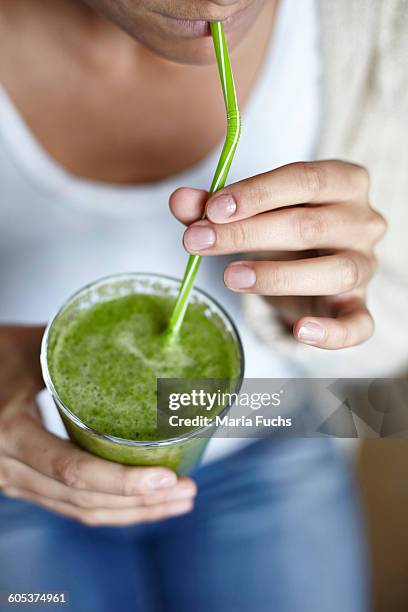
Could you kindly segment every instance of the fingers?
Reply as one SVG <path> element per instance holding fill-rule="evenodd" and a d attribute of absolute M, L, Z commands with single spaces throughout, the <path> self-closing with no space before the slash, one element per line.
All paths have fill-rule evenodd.
<path fill-rule="evenodd" d="M 247 218 L 260 213 L 288 206 L 292 206 L 307 203 L 336 203 L 357 201 L 366 203 L 368 199 L 369 178 L 366 170 L 360 166 L 335 160 L 305 163 L 295 163 L 284 166 L 270 172 L 250 178 L 229 186 L 213 195 L 206 205 L 206 215 L 208 219 L 216 223 L 223 223 Z"/>
<path fill-rule="evenodd" d="M 365 208 L 355 205 L 333 205 L 327 206 L 299 207 L 266 213 L 232 223 L 217 225 L 205 220 L 201 220 L 189 226 L 184 235 L 184 245 L 187 251 L 194 254 L 216 255 L 247 252 L 272 251 L 302 251 L 312 249 L 353 249 L 357 244 L 359 248 L 368 250 L 383 236 L 383 227 L 382 218 L 370 208 Z"/>
<path fill-rule="evenodd" d="M 127 496 L 121 496 L 78 489 L 69 487 L 38 472 L 26 465 L 12 458 L 2 457 L 0 461 L 0 487 L 4 490 L 11 487 L 23 490 L 41 497 L 46 497 L 65 502 L 80 508 L 106 508 L 114 509 L 133 508 L 137 506 L 151 506 L 170 501 L 193 499 L 197 491 L 195 483 L 187 478 L 180 478 L 175 486 L 164 490 L 143 495 Z"/>
<path fill-rule="evenodd" d="M 356 201 L 363 203 L 368 202 L 369 178 L 367 170 L 361 166 L 336 160 L 292 163 L 263 174 L 233 184 L 217 192 L 205 203 L 207 197 L 206 192 L 192 189 L 179 189 L 171 197 L 170 207 L 174 215 L 182 222 L 188 224 L 201 218 L 205 208 L 206 218 L 215 223 L 224 223 L 252 217 L 257 214 L 288 206 L 292 206 L 307 203 L 340 203 Z"/>
<path fill-rule="evenodd" d="M 186 225 L 188 225 L 202 218 L 206 202 L 208 198 L 208 194 L 206 191 L 187 188 L 179 188 L 171 195 L 169 203 L 170 209 L 174 216 L 180 221 Z"/>
<path fill-rule="evenodd" d="M 313 252 L 324 255 L 295 261 L 242 261 L 231 264 L 225 269 L 224 280 L 227 287 L 236 292 L 255 293 L 276 298 L 303 296 L 312 303 L 320 296 L 345 296 L 366 285 L 375 273 L 377 265 L 373 251 L 375 244 L 385 235 L 386 225 L 384 218 L 369 206 L 369 175 L 365 169 L 357 165 L 334 160 L 320 162 L 291 164 L 229 186 L 213 195 L 206 203 L 206 193 L 184 189 L 173 195 L 171 206 L 173 213 L 189 226 L 184 235 L 184 246 L 189 253 L 203 255 L 218 255 L 239 253 L 282 252 Z M 324 318 L 325 312 L 313 311 L 318 317 L 304 317 L 295 323 L 294 332 L 300 341 L 326 348 L 338 348 L 352 346 L 366 340 L 373 331 L 372 319 L 365 306 L 365 298 L 353 296 L 354 301 L 346 300 L 334 319 Z M 285 320 L 292 319 L 294 309 Z"/>
<path fill-rule="evenodd" d="M 347 292 L 366 284 L 373 275 L 376 269 L 376 263 L 375 259 L 354 251 L 342 251 L 332 255 L 291 261 L 243 261 L 232 263 L 224 271 L 224 281 L 227 287 L 235 292 L 256 293 L 268 296 L 304 296 L 335 295 Z"/>
<path fill-rule="evenodd" d="M 125 525 L 162 519 L 191 511 L 197 487 L 189 478 L 178 478 L 173 472 L 164 468 L 130 468 L 99 459 L 74 447 L 71 443 L 60 440 L 49 434 L 28 414 L 21 410 L 15 412 L 14 418 L 3 419 L 2 455 L 0 459 L 0 489 L 7 495 L 29 500 L 51 510 L 90 525 Z"/>
<path fill-rule="evenodd" d="M 103 460 L 79 449 L 71 443 L 60 439 L 46 432 L 40 424 L 28 416 L 19 414 L 16 418 L 8 421 L 9 434 L 4 437 L 3 444 L 5 455 L 19 460 L 39 472 L 70 487 L 114 495 L 127 496 L 150 493 L 159 490 L 174 487 L 177 482 L 177 476 L 170 469 L 159 467 L 130 467 Z"/>
<path fill-rule="evenodd" d="M 321 348 L 333 350 L 347 348 L 361 344 L 370 338 L 374 331 L 374 322 L 371 315 L 366 307 L 364 299 L 358 298 L 353 298 L 349 301 L 345 302 L 339 310 L 335 319 L 331 318 L 304 317 L 297 322 L 294 327 L 294 335 L 300 342 Z"/>
<path fill-rule="evenodd" d="M 51 511 L 79 521 L 90 526 L 124 526 L 144 522 L 149 522 L 161 520 L 183 514 L 192 510 L 194 503 L 190 500 L 184 500 L 169 502 L 150 507 L 144 507 L 136 506 L 132 508 L 119 509 L 99 508 L 84 509 L 65 502 L 41 496 L 25 490 L 11 487 L 5 491 L 9 497 L 15 497 L 36 503 Z"/>

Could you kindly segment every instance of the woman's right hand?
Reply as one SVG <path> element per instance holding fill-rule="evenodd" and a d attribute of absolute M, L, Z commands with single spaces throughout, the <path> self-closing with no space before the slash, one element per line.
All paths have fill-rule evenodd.
<path fill-rule="evenodd" d="M 93 526 L 121 526 L 163 519 L 183 514 L 191 510 L 196 492 L 196 486 L 191 479 L 177 476 L 172 470 L 160 467 L 128 467 L 98 458 L 68 442 L 49 433 L 44 429 L 35 401 L 38 385 L 33 376 L 22 376 L 18 390 L 16 390 L 16 366 L 20 361 L 15 352 L 13 358 L 5 361 L 14 366 L 8 377 L 1 376 L 2 382 L 9 381 L 13 389 L 2 388 L 0 394 L 0 491 L 7 496 L 31 501 L 47 509 Z"/>

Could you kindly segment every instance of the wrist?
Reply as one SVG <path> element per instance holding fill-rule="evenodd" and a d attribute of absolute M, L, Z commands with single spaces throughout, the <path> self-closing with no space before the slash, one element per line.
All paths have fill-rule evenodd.
<path fill-rule="evenodd" d="M 25 388 L 32 388 L 32 392 L 35 393 L 40 390 L 43 386 L 39 357 L 40 353 L 41 341 L 44 330 L 44 326 L 26 326 L 4 325 L 0 327 L 0 363 L 2 364 L 0 370 L 0 407 L 18 392 Z"/>

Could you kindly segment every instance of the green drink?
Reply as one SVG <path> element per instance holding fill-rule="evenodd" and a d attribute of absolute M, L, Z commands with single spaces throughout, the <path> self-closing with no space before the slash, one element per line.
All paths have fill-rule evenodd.
<path fill-rule="evenodd" d="M 181 330 L 175 342 L 166 345 L 163 335 L 173 308 L 179 284 L 177 280 L 151 275 L 135 274 L 117 276 L 99 281 L 81 290 L 64 305 L 48 327 L 44 337 L 41 358 L 44 378 L 58 408 L 71 438 L 84 448 L 95 454 L 110 460 L 132 465 L 165 465 L 181 473 L 187 473 L 196 464 L 204 449 L 211 432 L 196 429 L 170 439 L 161 440 L 157 430 L 157 378 L 192 379 L 223 379 L 235 385 L 242 377 L 243 361 L 241 344 L 235 328 L 222 309 L 201 291 L 195 289 Z"/>

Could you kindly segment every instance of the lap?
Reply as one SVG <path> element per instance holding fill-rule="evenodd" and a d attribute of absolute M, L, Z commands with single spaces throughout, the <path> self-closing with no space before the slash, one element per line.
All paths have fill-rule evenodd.
<path fill-rule="evenodd" d="M 192 601 L 196 612 L 268 611 L 285 612 L 361 612 L 366 609 L 365 563 L 359 512 L 352 480 L 346 464 L 329 440 L 287 440 L 265 440 L 224 461 L 217 466 L 210 466 L 197 474 L 200 492 L 195 509 L 191 515 L 173 520 L 172 524 L 158 532 L 155 545 L 164 609 L 169 612 L 189 612 Z"/>
<path fill-rule="evenodd" d="M 150 587 L 149 576 L 145 571 L 144 541 L 139 538 L 138 545 L 134 545 L 132 529 L 89 528 L 69 519 L 55 515 L 32 504 L 0 497 L 0 591 L 25 592 L 69 592 L 70 608 L 78 612 L 88 612 L 95 609 L 99 612 L 111 612 L 116 609 L 143 612 L 151 609 L 151 598 L 154 591 Z M 45 605 L 36 605 L 31 607 L 38 612 L 60 610 L 61 606 Z M 24 606 L 27 611 L 31 606 Z"/>
<path fill-rule="evenodd" d="M 364 612 L 365 587 L 364 558 L 359 513 L 352 481 L 346 465 L 328 440 L 262 440 L 223 460 L 200 468 L 194 476 L 200 486 L 196 507 L 191 514 L 150 526 L 110 529 L 89 528 L 26 503 L 0 497 L 0 590 L 70 591 L 74 611 L 125 609 L 130 611 L 203 612 L 258 611 L 295 612 Z"/>

